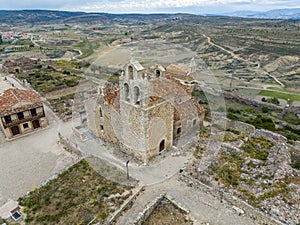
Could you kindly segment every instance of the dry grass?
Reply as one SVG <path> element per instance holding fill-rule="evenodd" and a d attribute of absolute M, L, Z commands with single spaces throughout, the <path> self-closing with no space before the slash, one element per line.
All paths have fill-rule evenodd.
<path fill-rule="evenodd" d="M 27 217 L 25 221 L 29 224 L 86 224 L 95 218 L 96 218 L 95 222 L 101 222 L 112 212 L 118 208 L 129 195 L 122 195 L 126 190 L 130 190 L 131 187 L 118 184 L 101 176 L 89 166 L 89 165 L 84 159 L 59 175 L 57 179 L 52 180 L 44 186 L 29 193 L 29 195 L 19 199 L 20 205 L 24 206 L 24 212 L 27 213 Z"/>
<path fill-rule="evenodd" d="M 185 212 L 180 209 L 170 201 L 165 198 L 160 201 L 159 205 L 155 208 L 151 215 L 144 221 L 143 221 L 142 225 L 172 225 L 191 225 L 194 223 L 189 219 L 187 217 L 186 212 Z"/>

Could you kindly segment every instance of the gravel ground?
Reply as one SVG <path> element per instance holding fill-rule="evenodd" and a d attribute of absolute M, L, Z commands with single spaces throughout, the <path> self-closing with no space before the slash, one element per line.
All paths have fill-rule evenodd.
<path fill-rule="evenodd" d="M 75 161 L 75 157 L 70 154 L 63 149 L 63 146 L 57 144 L 57 128 L 53 126 L 27 136 L 1 144 L 0 149 L 0 165 L 1 169 L 0 176 L 0 205 L 5 203 L 9 199 L 17 200 L 22 195 L 36 187 L 49 178 Z"/>

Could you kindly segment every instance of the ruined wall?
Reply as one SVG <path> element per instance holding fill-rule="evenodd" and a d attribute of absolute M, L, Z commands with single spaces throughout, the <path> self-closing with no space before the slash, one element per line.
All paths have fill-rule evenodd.
<path fill-rule="evenodd" d="M 257 136 L 262 136 L 268 139 L 269 140 L 273 141 L 275 143 L 285 143 L 287 142 L 287 138 L 281 135 L 267 130 L 262 129 L 258 129 L 256 130 L 254 135 Z"/>
<path fill-rule="evenodd" d="M 65 146 L 65 150 L 71 153 L 72 154 L 74 154 L 78 156 L 78 157 L 82 157 L 82 154 L 78 147 L 74 144 L 67 138 L 65 138 L 65 137 L 60 134 L 62 133 L 58 133 L 59 143 Z"/>
<path fill-rule="evenodd" d="M 188 183 L 189 185 L 201 190 L 205 193 L 209 194 L 220 200 L 225 201 L 230 204 L 232 208 L 238 215 L 242 215 L 245 213 L 251 218 L 255 221 L 256 224 L 272 224 L 284 225 L 281 222 L 265 214 L 264 214 L 246 202 L 234 196 L 230 193 L 223 192 L 222 190 L 221 194 L 219 189 L 215 189 L 204 184 L 198 180 L 195 179 L 188 175 L 184 174 L 182 174 L 180 179 L 184 182 Z"/>
<path fill-rule="evenodd" d="M 226 118 L 223 119 L 226 119 L 227 123 L 226 122 L 227 128 L 228 128 L 240 131 L 240 132 L 249 133 L 251 134 L 255 132 L 256 129 L 255 128 L 253 125 L 238 121 L 234 121 Z"/>
<path fill-rule="evenodd" d="M 140 212 L 139 216 L 134 223 L 134 225 L 140 225 L 144 224 L 147 219 L 152 215 L 156 208 L 160 205 L 163 200 L 167 200 L 171 204 L 184 214 L 186 215 L 186 219 L 192 221 L 194 221 L 194 219 L 189 215 L 190 211 L 186 208 L 183 206 L 172 197 L 168 195 L 165 192 L 157 197 L 151 202 L 150 202 L 142 212 Z"/>

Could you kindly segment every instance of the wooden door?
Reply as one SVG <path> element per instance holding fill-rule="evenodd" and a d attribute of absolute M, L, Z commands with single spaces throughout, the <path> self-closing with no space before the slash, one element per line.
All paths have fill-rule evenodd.
<path fill-rule="evenodd" d="M 11 129 L 11 131 L 13 135 L 14 136 L 20 134 L 20 130 L 18 126 L 13 126 Z"/>
<path fill-rule="evenodd" d="M 32 122 L 34 130 L 35 129 L 39 128 L 40 126 L 39 120 L 35 120 L 33 121 Z"/>

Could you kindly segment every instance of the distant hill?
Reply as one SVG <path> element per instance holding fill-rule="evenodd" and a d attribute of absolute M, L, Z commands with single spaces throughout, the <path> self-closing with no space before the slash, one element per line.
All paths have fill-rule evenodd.
<path fill-rule="evenodd" d="M 272 10 L 264 12 L 250 11 L 238 11 L 230 13 L 221 14 L 217 14 L 220 15 L 235 17 L 253 18 L 264 19 L 283 19 L 296 20 L 300 20 L 300 8 L 295 8 L 291 9 L 282 9 Z"/>
<path fill-rule="evenodd" d="M 26 23 L 44 23 L 50 21 L 48 22 L 58 21 L 71 17 L 78 16 L 86 14 L 82 12 L 72 12 L 62 11 L 40 10 L 0 10 L 0 22 L 3 23 L 19 24 Z"/>
<path fill-rule="evenodd" d="M 263 19 L 271 18 L 274 19 L 300 19 L 300 9 L 295 9 L 293 10 L 273 10 L 265 13 L 246 11 L 237 12 L 225 15 L 211 15 L 203 16 L 192 14 L 177 13 L 175 14 L 120 14 L 98 13 L 73 12 L 67 11 L 39 10 L 0 10 L 0 25 L 11 25 L 16 26 L 46 24 L 61 24 L 65 23 L 70 24 L 99 24 L 110 25 L 115 23 L 120 24 L 138 24 L 153 23 L 167 20 L 171 23 L 186 23 L 184 22 L 193 23 L 200 23 L 204 25 L 212 24 L 225 25 L 236 23 L 239 24 L 245 21 L 249 21 L 245 26 L 249 24 L 265 22 Z"/>
<path fill-rule="evenodd" d="M 126 22 L 135 21 L 135 22 L 139 20 L 142 22 L 143 21 L 167 18 L 171 18 L 175 16 L 171 14 L 119 14 L 97 13 L 74 12 L 64 11 L 40 10 L 0 10 L 0 23 L 12 24 L 13 25 L 32 24 L 36 24 L 59 23 L 100 23 L 104 24 L 122 20 L 126 20 Z"/>

